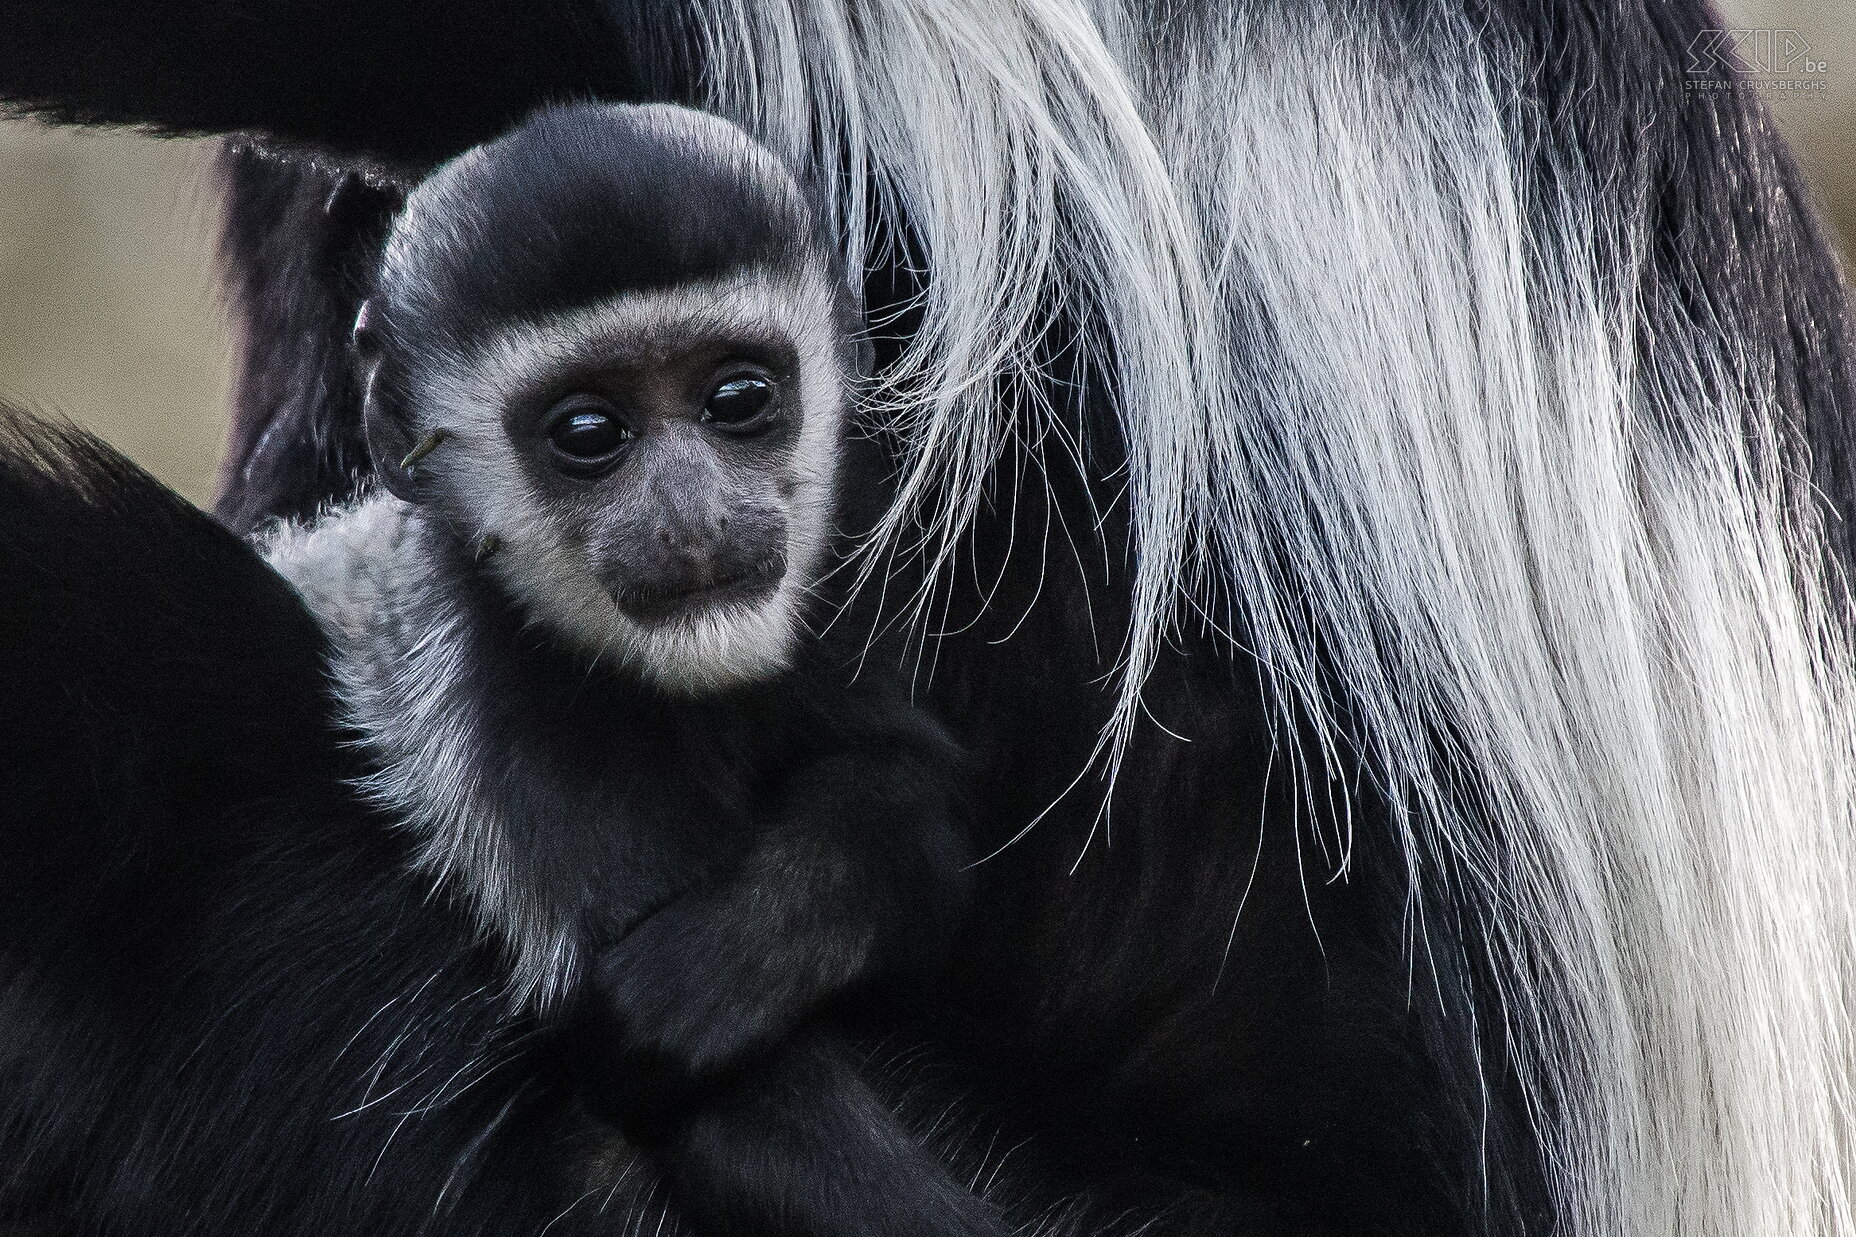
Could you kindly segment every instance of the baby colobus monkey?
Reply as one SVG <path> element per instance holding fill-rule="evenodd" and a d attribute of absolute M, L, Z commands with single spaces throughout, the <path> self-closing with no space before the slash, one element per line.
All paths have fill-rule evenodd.
<path fill-rule="evenodd" d="M 654 1153 L 698 1229 L 717 1234 L 977 1234 L 995 1231 L 991 1213 L 913 1143 L 864 1083 L 824 1015 L 846 993 L 929 973 L 941 962 L 968 898 L 955 749 L 934 724 L 881 684 L 842 685 L 805 627 L 832 526 L 836 456 L 858 367 L 855 308 L 804 192 L 776 157 L 724 120 L 671 106 L 577 105 L 550 110 L 440 169 L 411 193 L 386 245 L 377 289 L 356 326 L 369 443 L 388 491 L 270 550 L 336 635 L 339 690 L 377 768 L 370 790 L 415 830 L 424 864 L 508 953 L 515 999 L 577 1028 L 592 1104 Z"/>

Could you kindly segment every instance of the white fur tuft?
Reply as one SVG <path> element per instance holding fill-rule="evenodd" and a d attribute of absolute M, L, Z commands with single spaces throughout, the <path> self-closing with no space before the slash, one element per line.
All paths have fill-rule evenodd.
<path fill-rule="evenodd" d="M 420 868 L 470 912 L 485 937 L 509 950 L 510 998 L 517 1006 L 546 1008 L 558 1002 L 570 987 L 578 966 L 577 910 L 559 881 L 540 878 L 526 853 L 528 830 L 506 810 L 500 784 L 503 753 L 486 751 L 462 639 L 463 615 L 428 567 L 431 553 L 419 530 L 422 512 L 383 493 L 303 526 L 285 526 L 268 534 L 261 546 L 271 564 L 297 587 L 330 635 L 334 650 L 332 668 L 345 721 L 374 758 L 376 768 L 360 789 L 417 838 Z"/>

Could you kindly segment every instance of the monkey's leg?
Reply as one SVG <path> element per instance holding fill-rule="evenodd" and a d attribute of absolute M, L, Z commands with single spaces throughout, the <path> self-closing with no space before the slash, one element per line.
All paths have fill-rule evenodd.
<path fill-rule="evenodd" d="M 889 1108 L 864 1080 L 850 1047 L 830 1033 L 804 1032 L 763 1062 L 708 1094 L 648 1148 L 660 1164 L 678 1206 L 698 1231 L 713 1237 L 987 1237 L 1008 1231 L 989 1205 L 965 1188 L 909 1134 Z"/>

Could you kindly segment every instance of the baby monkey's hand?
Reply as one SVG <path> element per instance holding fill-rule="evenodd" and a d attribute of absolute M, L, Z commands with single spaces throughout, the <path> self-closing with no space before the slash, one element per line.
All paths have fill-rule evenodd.
<path fill-rule="evenodd" d="M 793 776 L 777 819 L 728 874 L 667 904 L 591 961 L 578 1023 L 591 1104 L 599 1113 L 642 1138 L 679 1120 L 703 1092 L 776 1050 L 820 1007 L 870 980 L 935 967 L 965 900 L 963 852 L 951 844 L 952 817 L 912 750 L 879 759 L 867 753 L 820 759 Z"/>
<path fill-rule="evenodd" d="M 687 895 L 661 909 L 592 961 L 580 1018 L 594 1109 L 615 1123 L 641 1134 L 674 1119 L 705 1089 L 777 1048 L 814 1009 L 864 979 L 876 952 L 873 925 L 853 908 L 821 905 L 816 886 L 754 864 L 750 870 Z"/>

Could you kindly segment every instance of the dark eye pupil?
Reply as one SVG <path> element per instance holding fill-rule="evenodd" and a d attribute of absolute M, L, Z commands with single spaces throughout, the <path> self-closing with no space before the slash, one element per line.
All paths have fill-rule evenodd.
<path fill-rule="evenodd" d="M 626 437 L 626 431 L 613 417 L 598 411 L 582 411 L 563 418 L 555 423 L 549 434 L 555 447 L 566 455 L 583 460 L 597 459 L 610 453 L 621 445 Z"/>
<path fill-rule="evenodd" d="M 738 377 L 721 383 L 709 397 L 704 407 L 705 419 L 724 425 L 740 425 L 752 420 L 768 408 L 773 398 L 773 388 L 766 380 L 756 377 Z"/>

